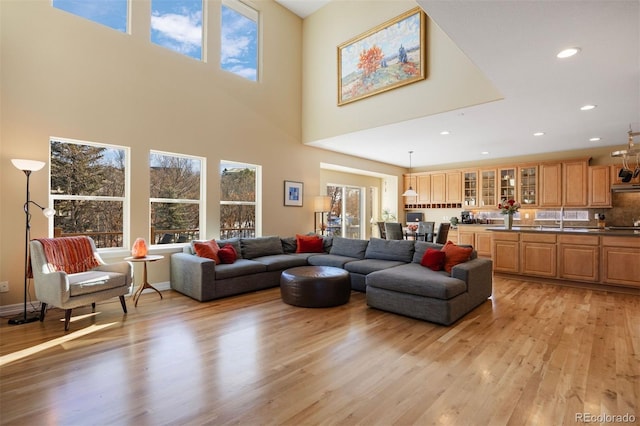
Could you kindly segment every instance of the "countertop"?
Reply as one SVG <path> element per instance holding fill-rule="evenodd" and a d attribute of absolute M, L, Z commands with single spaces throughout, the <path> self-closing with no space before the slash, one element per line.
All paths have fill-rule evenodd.
<path fill-rule="evenodd" d="M 515 226 L 510 230 L 505 229 L 503 226 L 496 226 L 488 225 L 485 229 L 498 232 L 519 232 L 542 233 L 583 234 L 581 235 L 588 234 L 610 236 L 621 236 L 636 237 L 640 238 L 640 230 L 623 230 L 606 228 L 572 227 L 565 227 L 562 229 L 555 227 L 523 226 L 524 227 Z"/>

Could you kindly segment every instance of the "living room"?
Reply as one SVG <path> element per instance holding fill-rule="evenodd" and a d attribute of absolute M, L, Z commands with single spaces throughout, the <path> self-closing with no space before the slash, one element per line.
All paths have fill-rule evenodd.
<path fill-rule="evenodd" d="M 257 1 L 262 16 L 263 54 L 258 84 L 220 70 L 216 60 L 198 61 L 149 43 L 151 6 L 149 1 L 130 2 L 130 33 L 118 32 L 54 8 L 48 0 L 4 1 L 0 3 L 2 42 L 2 107 L 1 128 L 0 281 L 9 282 L 9 292 L 0 294 L 0 306 L 5 316 L 23 302 L 24 256 L 24 175 L 9 162 L 16 157 L 46 161 L 47 167 L 31 176 L 31 198 L 44 206 L 49 200 L 50 140 L 54 137 L 130 148 L 130 192 L 126 242 L 120 250 L 106 250 L 103 257 L 112 263 L 126 258 L 134 238 L 151 234 L 149 156 L 151 150 L 206 158 L 206 184 L 203 198 L 207 204 L 201 238 L 220 237 L 220 162 L 227 161 L 258 165 L 262 168 L 260 234 L 289 236 L 314 230 L 313 197 L 322 194 L 328 182 L 359 186 L 367 173 L 379 182 L 380 201 L 371 216 L 380 216 L 387 206 L 399 217 L 403 216 L 402 175 L 410 171 L 406 165 L 392 164 L 311 146 L 313 141 L 471 105 L 501 99 L 501 95 L 462 52 L 439 50 L 452 44 L 434 25 L 429 28 L 435 56 L 430 58 L 428 80 L 354 103 L 354 108 L 336 107 L 335 46 L 370 27 L 417 6 L 413 1 L 369 2 L 366 13 L 358 12 L 362 2 L 334 2 L 321 14 L 303 20 L 273 1 Z M 487 160 L 486 165 L 513 160 L 530 161 L 591 156 L 595 164 L 611 164 L 610 147 L 521 156 L 516 151 L 502 159 Z M 169 283 L 170 255 L 182 247 L 151 247 L 151 251 L 166 257 L 149 268 L 150 282 Z M 304 183 L 304 196 L 301 208 L 283 205 L 283 184 L 286 180 Z M 52 223 L 38 213 L 31 220 L 31 238 L 53 236 Z M 206 33 L 206 59 L 219 57 L 219 35 L 214 29 Z M 163 305 L 145 293 L 140 311 L 158 320 L 150 310 L 163 311 Z M 446 157 L 453 151 L 442 143 L 431 148 L 432 155 Z M 390 326 L 396 330 L 421 328 L 404 319 Z M 217 6 L 206 9 L 213 28 L 220 20 Z M 469 77 L 461 83 L 448 77 L 447 68 Z M 272 292 L 267 296 L 251 295 L 249 300 L 274 303 Z M 516 297 L 518 287 L 508 282 L 504 297 Z M 442 102 L 432 99 L 436 85 L 438 93 L 453 93 Z M 640 393 L 635 383 L 625 397 L 637 398 Z M 455 214 L 449 209 L 431 211 L 439 217 Z M 444 345 L 451 337 L 443 328 L 438 337 Z M 228 301 L 209 305 L 232 311 Z M 414 171 L 427 171 L 450 166 L 417 167 Z M 117 309 L 112 309 L 104 321 L 118 318 Z M 623 147 L 627 128 L 622 128 L 619 148 Z M 573 293 L 565 297 L 579 304 L 580 296 Z M 373 316 L 361 308 L 352 315 Z M 11 331 L 11 342 L 19 340 L 18 331 Z M 635 302 L 624 301 L 625 309 L 632 310 Z M 177 300 L 168 311 L 175 312 L 181 304 Z M 330 38 L 325 34 L 328 21 L 332 27 Z M 314 326 L 323 319 L 314 312 Z M 426 339 L 433 329 L 419 331 Z M 451 166 L 461 166 L 455 158 L 448 162 Z M 631 329 L 639 318 L 630 316 Z M 291 313 L 297 322 L 305 318 Z M 46 326 L 62 326 L 53 321 Z M 553 300 L 548 294 L 540 299 Z M 389 150 L 397 150 L 390 141 Z"/>

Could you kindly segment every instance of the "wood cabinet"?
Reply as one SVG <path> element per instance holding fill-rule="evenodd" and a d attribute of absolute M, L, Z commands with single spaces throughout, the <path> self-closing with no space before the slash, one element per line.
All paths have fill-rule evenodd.
<path fill-rule="evenodd" d="M 618 184 L 623 184 L 622 180 L 619 174 L 622 169 L 622 164 L 618 165 L 611 165 L 611 182 Z M 640 174 L 626 183 L 633 184 L 633 183 L 637 184 L 640 183 Z M 636 166 L 635 161 L 631 160 L 629 165 L 633 170 Z"/>
<path fill-rule="evenodd" d="M 611 177 L 610 166 L 606 165 L 602 165 L 598 166 L 590 166 L 588 169 L 588 186 L 589 190 L 588 203 L 590 207 L 612 207 L 611 186 Z"/>
<path fill-rule="evenodd" d="M 540 198 L 539 203 L 539 207 L 558 207 L 562 206 L 562 163 L 543 163 L 539 165 Z"/>
<path fill-rule="evenodd" d="M 567 161 L 562 163 L 563 175 L 562 174 L 563 181 L 562 185 L 563 195 L 563 205 L 567 207 L 584 207 L 588 205 L 588 164 L 587 160 L 578 160 L 574 161 Z"/>
<path fill-rule="evenodd" d="M 534 206 L 538 206 L 538 167 L 534 165 L 534 166 L 519 167 L 518 170 L 519 189 L 518 194 L 519 198 L 518 199 L 524 207 Z"/>
<path fill-rule="evenodd" d="M 450 241 L 451 241 L 456 244 L 460 244 L 458 242 L 458 229 L 452 228 L 450 228 L 447 236 L 447 240 Z"/>
<path fill-rule="evenodd" d="M 502 168 L 498 170 L 498 194 L 499 200 L 505 200 L 516 199 L 516 168 Z"/>
<path fill-rule="evenodd" d="M 493 231 L 477 231 L 475 234 L 475 248 L 479 257 L 485 257 L 490 258 L 492 254 L 492 243 Z"/>
<path fill-rule="evenodd" d="M 602 246 L 601 250 L 602 260 L 601 264 L 602 268 L 602 280 L 604 283 L 629 286 L 640 288 L 640 238 L 630 238 L 610 236 L 604 236 L 602 239 Z"/>
<path fill-rule="evenodd" d="M 558 249 L 559 277 L 563 279 L 595 282 L 599 281 L 599 237 L 592 235 L 558 235 Z"/>
<path fill-rule="evenodd" d="M 445 195 L 445 202 L 451 204 L 457 203 L 462 203 L 462 173 L 458 171 L 446 172 Z"/>
<path fill-rule="evenodd" d="M 493 231 L 486 231 L 486 226 L 470 225 L 458 225 L 458 244 L 465 245 L 470 245 L 474 247 L 479 257 L 484 257 L 491 258 L 492 246 Z"/>
<path fill-rule="evenodd" d="M 416 177 L 417 181 L 417 187 L 416 191 L 418 192 L 417 203 L 423 204 L 427 204 L 431 202 L 431 175 L 419 175 Z"/>
<path fill-rule="evenodd" d="M 480 182 L 481 186 L 480 203 L 480 207 L 488 207 L 497 206 L 498 202 L 497 197 L 496 169 L 485 169 L 480 171 Z"/>
<path fill-rule="evenodd" d="M 497 232 L 493 234 L 492 245 L 492 255 L 494 271 L 501 272 L 518 274 L 520 270 L 519 257 L 519 251 L 520 245 L 519 241 L 520 233 L 503 232 Z"/>
<path fill-rule="evenodd" d="M 536 233 L 521 233 L 520 257 L 521 273 L 527 275 L 547 277 L 555 277 L 557 269 L 556 264 L 557 255 L 556 238 L 556 234 Z"/>
<path fill-rule="evenodd" d="M 431 203 L 446 203 L 446 192 L 447 194 L 446 185 L 446 173 L 435 173 L 431 175 Z"/>
<path fill-rule="evenodd" d="M 478 193 L 479 187 L 478 171 L 474 170 L 472 171 L 466 171 L 462 172 L 463 198 L 462 202 L 464 207 L 477 207 L 479 203 Z"/>
<path fill-rule="evenodd" d="M 475 247 L 475 231 L 470 227 L 462 227 L 462 226 L 458 228 L 458 244 L 465 245 L 470 245 Z"/>

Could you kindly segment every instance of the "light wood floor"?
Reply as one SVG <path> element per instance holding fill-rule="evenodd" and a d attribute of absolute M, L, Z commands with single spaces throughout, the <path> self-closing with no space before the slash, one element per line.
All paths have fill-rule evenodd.
<path fill-rule="evenodd" d="M 98 315 L 90 316 L 90 308 L 76 309 L 69 333 L 63 332 L 62 311 L 52 309 L 44 322 L 18 326 L 0 325 L 0 424 L 5 425 L 166 425 L 234 424 L 491 425 L 546 425 L 575 424 L 578 414 L 633 416 L 640 423 L 640 297 L 498 278 L 494 282 L 494 297 L 451 327 L 444 327 L 368 308 L 363 293 L 354 292 L 348 305 L 325 309 L 297 308 L 281 303 L 278 288 L 201 304 L 169 290 L 162 301 L 153 293 L 143 295 L 136 309 L 128 299 L 129 315 L 123 316 L 118 300 L 96 306 Z"/>

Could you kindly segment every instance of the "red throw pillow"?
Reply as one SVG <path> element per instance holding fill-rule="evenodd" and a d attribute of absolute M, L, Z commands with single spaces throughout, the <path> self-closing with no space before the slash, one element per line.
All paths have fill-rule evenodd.
<path fill-rule="evenodd" d="M 297 246 L 296 253 L 323 253 L 323 239 L 315 235 L 308 236 L 296 234 L 296 238 Z"/>
<path fill-rule="evenodd" d="M 421 265 L 429 268 L 434 271 L 439 271 L 443 269 L 445 261 L 446 253 L 443 251 L 432 248 L 427 248 L 423 256 L 421 261 Z"/>
<path fill-rule="evenodd" d="M 194 250 L 198 256 L 214 260 L 216 264 L 220 264 L 221 260 L 218 255 L 220 248 L 215 240 L 209 240 L 211 241 L 194 242 Z"/>
<path fill-rule="evenodd" d="M 236 251 L 232 245 L 228 244 L 219 249 L 218 256 L 219 256 L 222 263 L 226 264 L 230 264 L 234 263 L 237 259 L 237 255 Z"/>
<path fill-rule="evenodd" d="M 445 253 L 445 257 L 444 270 L 450 274 L 452 267 L 456 265 L 467 261 L 470 257 L 473 250 L 471 247 L 461 247 L 457 245 L 450 241 L 448 241 L 441 250 Z"/>

